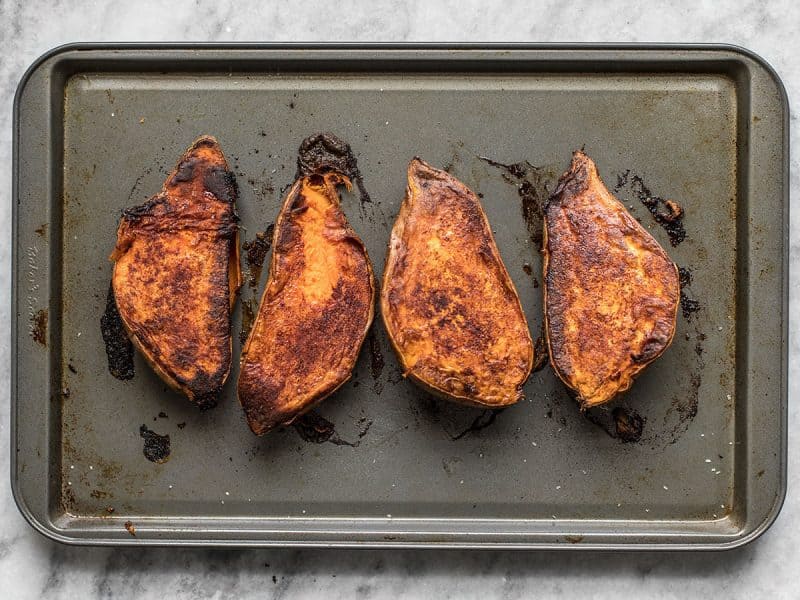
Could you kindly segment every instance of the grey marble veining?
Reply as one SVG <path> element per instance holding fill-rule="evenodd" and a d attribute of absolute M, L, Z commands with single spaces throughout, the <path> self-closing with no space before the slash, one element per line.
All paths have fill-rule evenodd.
<path fill-rule="evenodd" d="M 800 428 L 800 410 L 790 403 L 789 496 L 777 523 L 757 542 L 735 552 L 695 554 L 624 553 L 620 554 L 321 550 L 245 551 L 189 549 L 142 549 L 70 548 L 47 541 L 26 525 L 13 504 L 6 475 L 0 485 L 0 593 L 5 598 L 117 597 L 122 598 L 272 597 L 381 598 L 451 597 L 514 598 L 538 594 L 551 597 L 794 598 L 800 594 L 795 572 L 800 560 L 800 498 L 796 494 L 800 445 L 792 433 Z M 670 9 L 650 10 L 633 1 L 516 3 L 466 0 L 434 3 L 421 0 L 319 3 L 315 2 L 126 2 L 115 0 L 90 3 L 0 0 L 0 163 L 6 167 L 0 170 L 0 338 L 9 340 L 11 103 L 16 85 L 26 67 L 48 48 L 71 41 L 528 41 L 628 41 L 725 42 L 743 45 L 764 56 L 784 79 L 792 105 L 792 146 L 800 148 L 796 122 L 800 84 L 800 64 L 797 60 L 800 7 L 794 2 L 675 2 Z M 800 259 L 798 211 L 791 216 L 791 249 L 790 396 L 795 398 L 798 382 L 797 264 Z M 9 440 L 9 347 L 0 343 L 0 438 Z M 792 159 L 791 189 L 794 196 L 800 189 L 797 152 Z M 0 472 L 9 473 L 8 446 L 0 450 Z"/>

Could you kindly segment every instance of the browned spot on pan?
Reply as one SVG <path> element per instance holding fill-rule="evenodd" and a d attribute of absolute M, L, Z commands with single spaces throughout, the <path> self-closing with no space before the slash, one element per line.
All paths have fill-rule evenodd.
<path fill-rule="evenodd" d="M 31 318 L 32 327 L 30 333 L 35 342 L 45 347 L 47 346 L 47 337 L 48 315 L 47 309 L 39 309 Z"/>
<path fill-rule="evenodd" d="M 131 536 L 136 537 L 136 532 L 134 524 L 130 521 L 126 521 L 124 524 L 125 529 L 126 529 Z"/>

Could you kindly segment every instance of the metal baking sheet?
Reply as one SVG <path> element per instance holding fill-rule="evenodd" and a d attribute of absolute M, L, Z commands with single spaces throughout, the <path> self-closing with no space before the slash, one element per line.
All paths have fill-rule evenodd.
<path fill-rule="evenodd" d="M 54 50 L 35 63 L 18 86 L 14 124 L 14 254 L 12 398 L 12 476 L 14 495 L 23 514 L 41 533 L 67 543 L 572 548 L 730 548 L 752 540 L 772 523 L 782 504 L 786 483 L 788 159 L 787 101 L 781 82 L 767 64 L 746 50 L 724 46 L 210 46 L 74 45 Z M 292 426 L 257 439 L 249 431 L 235 397 L 236 367 L 216 409 L 202 413 L 165 387 L 137 355 L 135 379 L 121 382 L 109 375 L 99 325 L 111 271 L 109 260 L 120 211 L 155 193 L 183 150 L 201 133 L 217 136 L 239 180 L 243 240 L 251 240 L 274 220 L 302 138 L 329 130 L 351 143 L 373 203 L 345 193 L 344 206 L 354 228 L 362 235 L 380 277 L 389 230 L 404 194 L 406 162 L 415 154 L 448 169 L 481 195 L 507 267 L 518 289 L 535 338 L 542 330 L 538 223 L 522 209 L 542 201 L 576 148 L 585 148 L 618 196 L 691 275 L 686 304 L 672 348 L 645 372 L 627 395 L 607 409 L 584 416 L 548 367 L 530 376 L 522 403 L 495 414 L 432 399 L 401 376 L 379 317 L 351 380 L 317 412 L 336 427 L 325 443 L 304 440 Z M 675 199 L 685 208 L 686 239 L 675 247 L 641 202 L 648 196 Z M 162 465 L 148 461 L 143 452 L 142 426 L 170 438 L 171 455 Z M 642 416 L 644 427 L 638 443 L 616 437 L 614 407 Z M 258 298 L 267 278 L 263 273 L 256 288 L 245 286 L 235 310 L 234 355 L 238 356 L 243 305 Z"/>

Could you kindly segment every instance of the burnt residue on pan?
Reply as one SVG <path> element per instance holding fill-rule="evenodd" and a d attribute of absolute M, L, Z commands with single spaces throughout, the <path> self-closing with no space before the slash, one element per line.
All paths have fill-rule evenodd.
<path fill-rule="evenodd" d="M 129 195 L 127 199 L 127 205 L 134 204 L 133 199 L 143 182 L 146 177 L 152 173 L 153 167 L 148 167 L 136 178 L 133 185 L 130 190 Z"/>
<path fill-rule="evenodd" d="M 267 254 L 271 247 L 274 228 L 274 224 L 270 224 L 263 232 L 257 232 L 253 240 L 245 241 L 242 246 L 248 268 L 248 282 L 251 288 L 257 289 L 263 267 Z"/>
<path fill-rule="evenodd" d="M 625 188 L 646 207 L 654 219 L 666 232 L 673 247 L 678 246 L 686 237 L 686 231 L 683 224 L 684 210 L 678 202 L 654 195 L 641 176 L 634 174 L 629 169 L 617 175 L 617 182 L 613 192 L 619 192 Z"/>
<path fill-rule="evenodd" d="M 143 424 L 140 428 L 140 435 L 144 440 L 143 453 L 146 459 L 154 463 L 163 464 L 169 459 L 171 450 L 170 445 L 170 435 L 160 435 L 153 431 Z"/>
<path fill-rule="evenodd" d="M 468 427 L 459 433 L 452 435 L 448 434 L 453 442 L 461 439 L 468 435 L 477 433 L 495 423 L 498 416 L 506 408 L 499 408 L 497 409 L 488 409 L 482 410 L 480 414 L 476 417 Z"/>
<path fill-rule="evenodd" d="M 685 292 L 681 291 L 680 296 L 680 303 L 682 311 L 683 316 L 688 320 L 692 318 L 693 314 L 700 310 L 701 308 L 699 301 L 689 298 Z"/>
<path fill-rule="evenodd" d="M 531 373 L 535 373 L 543 369 L 548 364 L 549 352 L 545 338 L 543 333 L 537 337 L 534 343 L 534 362 L 532 368 Z"/>
<path fill-rule="evenodd" d="M 133 357 L 134 353 L 133 345 L 127 334 L 117 307 L 114 294 L 113 286 L 109 285 L 105 310 L 100 321 L 102 336 L 108 361 L 108 368 L 111 375 L 120 380 L 131 380 L 135 374 Z"/>
<path fill-rule="evenodd" d="M 353 442 L 341 438 L 337 433 L 334 424 L 314 411 L 310 411 L 295 420 L 292 425 L 295 430 L 302 439 L 307 442 L 319 444 L 328 442 L 340 446 L 358 447 L 371 426 L 373 422 L 364 417 L 360 418 L 358 422 L 360 429 L 357 440 Z"/>
<path fill-rule="evenodd" d="M 377 394 L 380 394 L 383 388 L 380 378 L 385 365 L 385 361 L 378 337 L 373 327 L 368 334 L 367 340 L 370 357 L 370 372 L 374 382 L 374 389 Z"/>
<path fill-rule="evenodd" d="M 241 344 L 245 343 L 248 337 L 254 321 L 255 320 L 256 312 L 255 299 L 242 299 L 241 301 L 242 319 L 239 337 Z"/>
<path fill-rule="evenodd" d="M 687 268 L 678 266 L 679 279 L 679 283 L 681 290 L 688 286 L 692 284 L 692 271 Z"/>
<path fill-rule="evenodd" d="M 362 216 L 374 222 L 374 215 L 379 216 L 380 224 L 385 230 L 389 228 L 388 220 L 381 203 L 374 203 L 366 188 L 356 157 L 349 144 L 331 133 L 317 133 L 303 140 L 298 151 L 296 179 L 315 173 L 320 174 L 332 171 L 343 174 L 356 184 L 360 198 L 359 208 Z"/>
<path fill-rule="evenodd" d="M 615 407 L 612 412 L 612 416 L 615 426 L 615 433 L 617 438 L 624 443 L 638 442 L 641 439 L 646 419 L 644 418 L 635 411 L 621 407 Z"/>
<path fill-rule="evenodd" d="M 48 346 L 47 345 L 48 309 L 40 309 L 31 316 L 31 326 L 30 333 L 34 341 L 44 347 Z"/>
<path fill-rule="evenodd" d="M 421 420 L 433 422 L 440 426 L 446 436 L 453 442 L 471 437 L 492 426 L 497 422 L 497 418 L 507 407 L 492 409 L 479 409 L 469 406 L 456 404 L 427 393 L 423 393 L 410 401 L 408 405 L 418 426 Z"/>
<path fill-rule="evenodd" d="M 346 175 L 350 179 L 358 186 L 362 203 L 372 203 L 371 198 L 364 185 L 357 161 L 349 144 L 340 139 L 331 133 L 319 133 L 308 137 L 302 142 L 298 152 L 296 179 L 315 173 L 319 174 L 332 171 Z"/>
<path fill-rule="evenodd" d="M 609 411 L 606 407 L 594 407 L 584 411 L 584 417 L 589 421 L 600 428 L 611 437 L 617 439 L 623 443 L 634 443 L 640 441 L 644 431 L 644 427 L 647 419 L 631 408 L 618 406 Z"/>
<path fill-rule="evenodd" d="M 247 182 L 250 186 L 257 201 L 262 201 L 271 197 L 275 191 L 275 187 L 270 178 L 266 177 L 266 167 L 261 174 L 263 178 L 259 179 L 252 177 L 248 178 Z M 254 151 L 258 154 L 258 149 Z"/>
<path fill-rule="evenodd" d="M 692 273 L 690 269 L 678 266 L 680 289 L 681 287 L 680 298 L 680 304 L 684 318 L 690 320 L 694 314 L 702 308 L 700 302 L 694 299 L 690 298 L 686 290 L 691 286 L 692 280 Z"/>
<path fill-rule="evenodd" d="M 503 163 L 484 156 L 477 157 L 492 166 L 501 169 L 503 179 L 516 187 L 517 193 L 521 201 L 521 209 L 523 218 L 531 240 L 535 244 L 538 251 L 542 252 L 544 207 L 549 195 L 552 184 L 557 181 L 558 172 L 555 168 L 535 166 L 528 161 L 513 163 Z"/>

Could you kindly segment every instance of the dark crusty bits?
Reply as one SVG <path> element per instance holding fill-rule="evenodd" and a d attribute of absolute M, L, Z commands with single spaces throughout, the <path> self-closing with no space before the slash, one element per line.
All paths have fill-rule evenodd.
<path fill-rule="evenodd" d="M 164 463 L 169 459 L 170 453 L 170 435 L 160 435 L 150 430 L 144 423 L 140 428 L 140 435 L 144 440 L 143 454 L 149 461 L 160 464 Z"/>
<path fill-rule="evenodd" d="M 131 380 L 135 374 L 133 354 L 133 345 L 126 332 L 117 308 L 114 296 L 113 286 L 109 286 L 105 311 L 101 318 L 101 330 L 108 362 L 108 369 L 112 376 L 121 380 Z"/>
<path fill-rule="evenodd" d="M 368 203 L 372 201 L 364 186 L 362 176 L 359 170 L 356 158 L 348 144 L 331 133 L 318 133 L 307 138 L 302 142 L 298 152 L 296 179 L 315 173 L 322 174 L 329 172 L 335 172 L 346 176 L 358 186 L 362 203 Z"/>
<path fill-rule="evenodd" d="M 257 288 L 264 262 L 267 254 L 271 247 L 274 228 L 274 224 L 270 224 L 264 232 L 257 232 L 254 239 L 244 242 L 243 247 L 245 254 L 245 259 L 248 266 L 248 282 L 251 288 Z"/>

